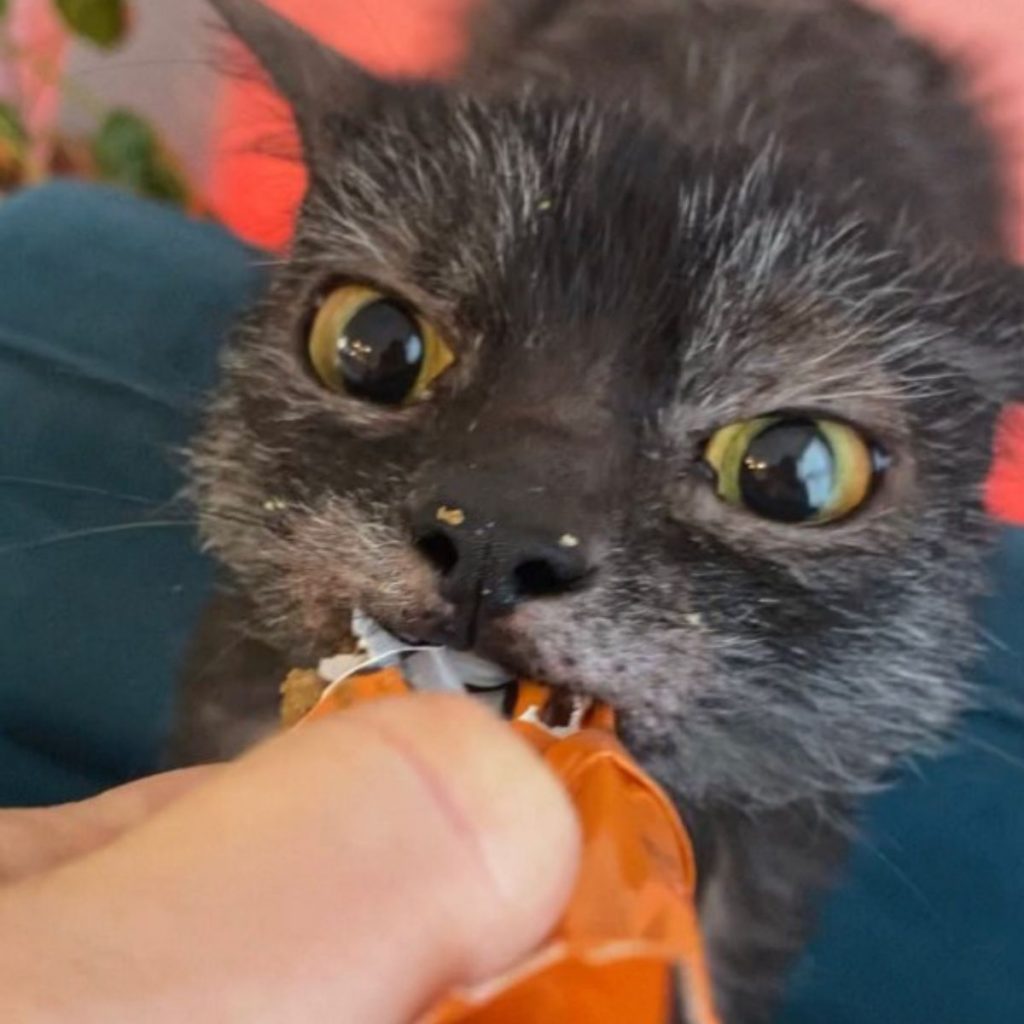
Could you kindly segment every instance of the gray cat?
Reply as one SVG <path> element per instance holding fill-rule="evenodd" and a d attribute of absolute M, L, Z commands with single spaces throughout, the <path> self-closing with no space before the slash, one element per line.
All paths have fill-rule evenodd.
<path fill-rule="evenodd" d="M 966 104 L 955 72 L 884 19 L 846 0 L 497 0 L 483 3 L 464 67 L 445 83 L 378 81 L 252 0 L 215 0 L 215 6 L 258 57 L 295 112 L 311 177 L 292 251 L 226 349 L 223 382 L 191 460 L 204 537 L 231 580 L 197 637 L 174 759 L 188 762 L 232 753 L 268 726 L 284 668 L 334 653 L 357 606 L 403 637 L 470 648 L 519 672 L 608 700 L 621 712 L 627 744 L 675 796 L 698 838 L 702 908 L 722 1010 L 729 1024 L 769 1018 L 785 968 L 807 933 L 816 896 L 841 857 L 859 796 L 884 781 L 906 756 L 935 749 L 971 696 L 960 672 L 977 646 L 970 613 L 990 535 L 979 500 L 1000 403 L 1024 392 L 1021 279 L 1005 258 L 1004 204 L 993 147 Z"/>

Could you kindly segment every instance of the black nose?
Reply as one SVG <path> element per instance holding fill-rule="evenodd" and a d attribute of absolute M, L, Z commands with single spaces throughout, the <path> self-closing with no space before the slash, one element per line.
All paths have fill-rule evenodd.
<path fill-rule="evenodd" d="M 462 646 L 471 645 L 480 620 L 505 614 L 524 601 L 563 594 L 579 587 L 591 571 L 581 539 L 570 532 L 560 532 L 474 514 L 472 509 L 434 502 L 422 507 L 414 518 L 414 537 L 417 548 L 440 573 L 440 594 L 455 607 L 452 643 Z"/>

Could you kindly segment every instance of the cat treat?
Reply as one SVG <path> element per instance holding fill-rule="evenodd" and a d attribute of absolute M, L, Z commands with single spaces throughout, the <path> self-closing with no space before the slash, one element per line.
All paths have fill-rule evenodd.
<path fill-rule="evenodd" d="M 420 1024 L 555 1024 L 570 1020 L 577 1024 L 718 1024 L 695 903 L 696 865 L 690 838 L 669 800 L 629 756 L 615 736 L 615 717 L 608 706 L 577 700 L 559 701 L 550 689 L 525 681 L 502 687 L 511 693 L 510 725 L 538 751 L 568 790 L 580 817 L 584 838 L 581 865 L 574 893 L 558 925 L 543 946 L 507 974 L 472 988 L 453 992 L 423 1017 Z M 326 691 L 304 721 L 342 712 L 365 701 L 408 693 L 412 688 L 397 664 L 355 671 Z"/>
<path fill-rule="evenodd" d="M 318 670 L 294 670 L 283 685 L 282 720 L 286 727 L 341 712 L 370 700 L 403 695 L 418 689 L 474 692 L 506 717 L 511 727 L 532 745 L 564 784 L 578 812 L 584 837 L 581 866 L 573 896 L 553 934 L 532 956 L 505 975 L 471 989 L 454 992 L 424 1016 L 420 1024 L 553 1024 L 570 1020 L 577 1024 L 671 1024 L 718 1024 L 695 905 L 696 865 L 690 838 L 667 796 L 634 762 L 616 736 L 615 713 L 605 704 L 527 681 L 511 679 L 496 665 L 443 648 L 409 647 L 368 618 L 357 613 L 352 630 L 360 642 L 357 653 L 324 660 Z"/>

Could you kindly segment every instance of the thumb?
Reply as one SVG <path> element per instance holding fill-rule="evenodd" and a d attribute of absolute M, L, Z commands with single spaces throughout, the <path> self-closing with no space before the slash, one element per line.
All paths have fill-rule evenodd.
<path fill-rule="evenodd" d="M 35 901 L 31 919 L 49 944 L 39 962 L 53 971 L 53 920 L 98 998 L 72 995 L 77 1022 L 135 1020 L 160 1021 L 357 1021 L 363 1024 L 406 1023 L 448 987 L 495 974 L 538 945 L 569 895 L 578 851 L 577 824 L 564 793 L 533 752 L 505 725 L 467 699 L 418 696 L 381 702 L 302 727 L 221 772 L 132 833 L 24 891 L 21 898 Z"/>

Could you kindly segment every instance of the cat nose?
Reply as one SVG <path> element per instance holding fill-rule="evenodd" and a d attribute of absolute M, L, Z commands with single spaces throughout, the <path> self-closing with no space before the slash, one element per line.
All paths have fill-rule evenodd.
<path fill-rule="evenodd" d="M 413 531 L 416 548 L 439 573 L 439 594 L 455 607 L 453 645 L 471 646 L 479 621 L 504 615 L 525 601 L 564 594 L 578 588 L 592 571 L 582 541 L 572 533 L 546 530 L 534 526 L 474 515 L 471 509 L 432 503 L 423 508 L 414 518 Z"/>

